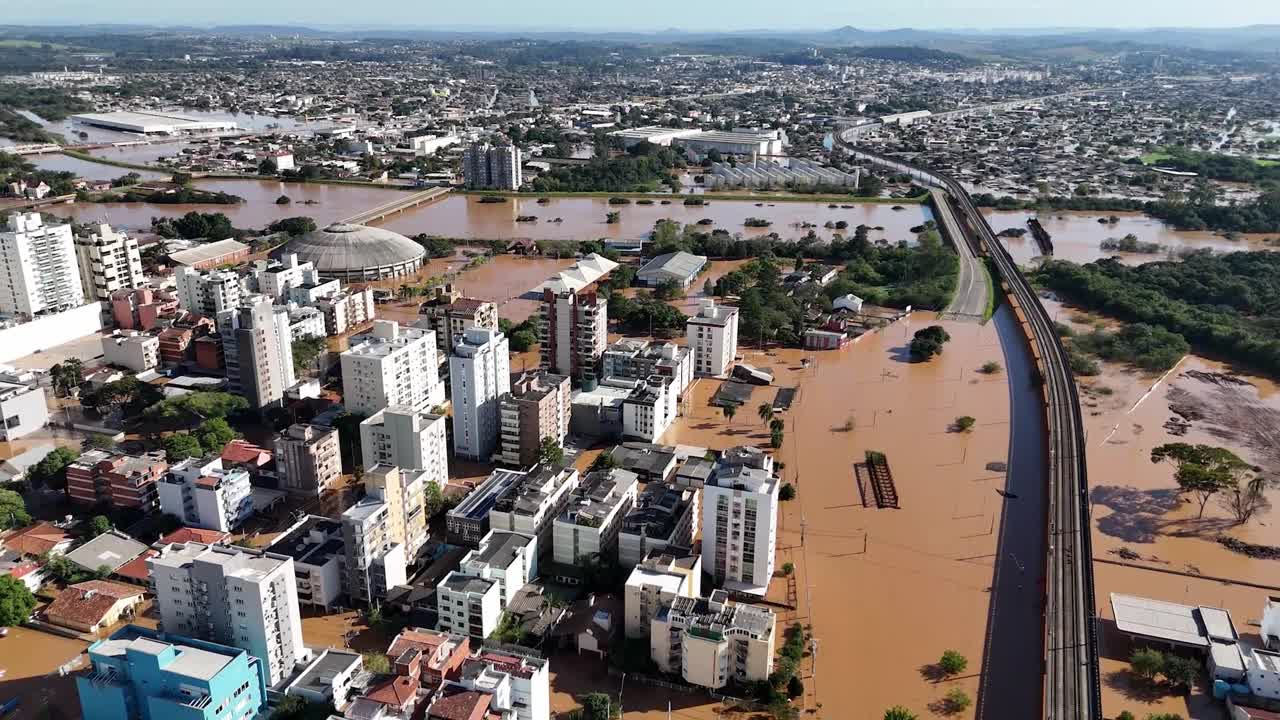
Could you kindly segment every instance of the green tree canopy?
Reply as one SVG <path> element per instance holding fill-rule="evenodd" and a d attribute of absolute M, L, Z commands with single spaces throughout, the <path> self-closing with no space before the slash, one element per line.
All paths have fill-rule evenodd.
<path fill-rule="evenodd" d="M 57 447 L 28 470 L 27 478 L 32 486 L 60 488 L 65 486 L 66 467 L 76 460 L 79 454 L 68 448 L 62 447 Z"/>
<path fill-rule="evenodd" d="M 36 606 L 36 600 L 28 588 L 19 580 L 9 575 L 0 575 L 0 626 L 11 627 L 19 625 L 28 619 Z"/>
<path fill-rule="evenodd" d="M 204 449 L 199 439 L 190 433 L 181 432 L 168 435 L 162 442 L 166 454 L 166 458 L 171 464 L 189 458 L 198 458 L 204 456 Z"/>
<path fill-rule="evenodd" d="M 113 528 L 111 521 L 106 517 L 102 515 L 95 515 L 89 521 L 87 525 L 87 534 L 90 539 L 98 537 L 100 535 L 110 532 Z"/>
<path fill-rule="evenodd" d="M 18 493 L 11 490 L 0 489 L 0 528 L 7 529 L 25 527 L 31 523 L 31 517 L 27 510 L 23 497 Z"/>
<path fill-rule="evenodd" d="M 1208 500 L 1218 492 L 1237 487 L 1253 468 L 1232 452 L 1224 448 L 1201 444 L 1194 445 L 1180 442 L 1158 446 L 1151 451 L 1150 459 L 1154 463 L 1165 461 L 1175 464 L 1175 480 L 1182 491 L 1194 494 L 1199 500 L 1199 517 L 1203 517 L 1203 513 Z"/>

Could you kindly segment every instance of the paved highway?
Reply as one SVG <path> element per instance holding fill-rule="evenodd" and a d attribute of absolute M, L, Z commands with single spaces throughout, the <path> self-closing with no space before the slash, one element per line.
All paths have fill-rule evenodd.
<path fill-rule="evenodd" d="M 950 177 L 902 161 L 867 152 L 851 144 L 856 131 L 839 133 L 838 142 L 855 157 L 908 173 L 925 185 L 946 190 L 955 204 L 959 218 L 972 233 L 978 247 L 992 258 L 1025 335 L 1038 368 L 1032 380 L 1042 390 L 1047 430 L 1048 506 L 1045 521 L 1046 552 L 1044 585 L 1043 662 L 1041 717 L 1047 720 L 1102 720 L 1096 637 L 1093 578 L 1083 423 L 1076 389 L 1065 350 L 1039 298 L 961 185 Z M 1014 717 L 1000 706 L 999 698 L 979 698 L 989 717 Z M 1008 557 L 997 558 L 997 577 L 1000 563 L 1009 563 Z"/>
<path fill-rule="evenodd" d="M 943 233 L 950 239 L 960 258 L 956 292 L 943 314 L 962 319 L 984 320 L 988 305 L 988 286 L 982 261 L 976 254 L 967 234 L 957 219 L 948 197 L 944 191 L 936 188 L 931 190 L 936 217 Z"/>

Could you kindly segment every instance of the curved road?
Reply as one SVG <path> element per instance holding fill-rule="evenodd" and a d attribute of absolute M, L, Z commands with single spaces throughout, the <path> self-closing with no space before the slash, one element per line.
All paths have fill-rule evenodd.
<path fill-rule="evenodd" d="M 913 164 L 861 150 L 851 142 L 856 132 L 845 130 L 835 138 L 852 156 L 907 173 L 923 184 L 945 190 L 955 204 L 958 219 L 966 225 L 979 249 L 991 257 L 1008 293 L 1008 300 L 1036 366 L 1029 380 L 1039 392 L 1045 427 L 1043 438 L 1048 452 L 1040 457 L 1047 471 L 1047 512 L 1040 517 L 1045 574 L 1038 594 L 1044 605 L 1041 642 L 1042 668 L 1039 717 L 1049 720 L 1101 720 L 1101 698 L 1098 667 L 1091 546 L 1083 422 L 1076 388 L 1065 349 L 1036 293 L 974 205 L 964 188 L 950 177 Z M 984 678 L 978 704 L 985 718 L 1033 717 L 1022 708 L 1007 706 L 995 689 L 996 678 Z M 994 587 L 988 642 L 992 662 L 1006 663 L 1009 659 L 996 656 L 995 635 L 1004 631 L 1006 595 Z M 1002 554 L 996 559 L 996 584 L 1009 575 L 1008 566 L 1026 566 L 1004 546 L 1006 535 L 1002 526 Z M 1027 654 L 1037 643 L 1022 635 L 1024 667 L 1035 660 Z"/>
<path fill-rule="evenodd" d="M 931 192 L 934 209 L 943 231 L 952 242 L 960 258 L 956 292 L 943 314 L 961 319 L 975 319 L 980 321 L 985 319 L 988 306 L 988 286 L 982 260 L 976 255 L 973 245 L 958 220 L 946 193 L 934 188 Z"/>

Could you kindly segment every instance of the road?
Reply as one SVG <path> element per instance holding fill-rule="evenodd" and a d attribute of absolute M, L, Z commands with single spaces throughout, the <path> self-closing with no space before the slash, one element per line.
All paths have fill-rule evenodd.
<path fill-rule="evenodd" d="M 1102 716 L 1095 620 L 1094 593 L 1083 422 L 1077 391 L 1065 351 L 1051 319 L 1035 292 L 961 185 L 949 176 L 919 166 L 866 151 L 852 144 L 856 129 L 839 133 L 837 142 L 854 157 L 906 173 L 925 186 L 944 189 L 955 203 L 958 217 L 972 233 L 975 243 L 993 260 L 1036 366 L 1030 381 L 1041 390 L 1047 452 L 1041 457 L 1047 470 L 1047 511 L 1042 517 L 1045 569 L 1040 597 L 1044 604 L 1040 717 L 1049 720 L 1100 720 Z M 984 679 L 978 700 L 985 718 L 1030 717 L 1004 705 L 1004 700 Z M 1013 552 L 1003 552 L 996 560 L 996 583 L 1010 572 L 1009 566 L 1026 567 Z M 1004 596 L 993 588 L 991 620 L 997 626 L 1004 622 Z M 1037 645 L 1023 635 L 1024 653 Z M 1022 654 L 1024 668 L 1034 659 Z M 989 643 L 998 629 L 991 627 Z"/>
<path fill-rule="evenodd" d="M 956 218 L 946 193 L 938 189 L 931 189 L 936 218 L 945 236 L 950 239 L 960 258 L 956 292 L 943 314 L 961 319 L 984 320 L 989 302 L 989 289 L 982 261 L 976 254 L 972 245 Z"/>

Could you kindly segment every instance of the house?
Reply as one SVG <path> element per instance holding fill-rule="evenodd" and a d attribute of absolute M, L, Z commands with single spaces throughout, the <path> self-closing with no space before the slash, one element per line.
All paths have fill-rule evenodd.
<path fill-rule="evenodd" d="M 0 540 L 4 547 L 24 557 L 39 558 L 47 554 L 65 554 L 72 546 L 72 538 L 61 529 L 51 523 L 43 521 L 15 531 Z"/>
<path fill-rule="evenodd" d="M 133 610 L 144 598 L 144 590 L 135 586 L 101 580 L 93 580 L 69 586 L 59 594 L 44 612 L 44 619 L 52 624 L 86 633 L 95 633 L 116 623 L 125 615 L 131 615 Z"/>
<path fill-rule="evenodd" d="M 84 569 L 93 572 L 105 566 L 113 572 L 146 552 L 148 547 L 121 532 L 113 530 L 90 540 L 74 550 L 66 554 L 67 559 Z"/>
<path fill-rule="evenodd" d="M 593 593 L 576 601 L 567 612 L 564 620 L 553 634 L 576 648 L 579 654 L 586 652 L 595 654 L 603 661 L 612 649 L 617 646 L 622 625 L 623 607 L 615 595 Z"/>
<path fill-rule="evenodd" d="M 33 561 L 23 561 L 14 553 L 5 553 L 4 557 L 0 559 L 0 575 L 8 575 L 23 584 L 30 592 L 34 593 L 45 583 L 46 575 L 41 565 Z"/>
<path fill-rule="evenodd" d="M 391 643 L 387 653 L 397 674 L 417 677 L 424 687 L 437 687 L 445 680 L 457 680 L 462 664 L 470 654 L 470 640 L 466 636 L 416 628 L 402 631 Z"/>
<path fill-rule="evenodd" d="M 427 693 L 422 690 L 419 680 L 414 677 L 399 675 L 368 688 L 362 699 L 376 703 L 383 706 L 384 717 L 398 718 L 402 720 L 408 720 L 414 716 L 419 701 L 425 699 Z"/>
<path fill-rule="evenodd" d="M 489 716 L 489 708 L 493 696 L 488 693 L 473 691 L 457 685 L 449 685 L 434 696 L 426 714 L 427 720 L 483 720 Z"/>
<path fill-rule="evenodd" d="M 541 249 L 534 240 L 525 238 L 520 238 L 509 241 L 506 251 L 507 254 L 520 255 L 542 255 Z"/>
<path fill-rule="evenodd" d="M 837 312 L 842 311 L 848 312 L 856 314 L 861 313 L 864 301 L 856 295 L 851 294 L 848 294 L 835 298 L 832 303 L 832 309 Z"/>
<path fill-rule="evenodd" d="M 242 439 L 235 439 L 225 446 L 220 456 L 224 468 L 229 469 L 239 468 L 248 471 L 252 477 L 256 477 L 270 466 L 274 458 L 272 451 Z"/>
<path fill-rule="evenodd" d="M 306 702 L 330 705 L 340 712 L 347 706 L 353 682 L 363 669 L 363 659 L 359 653 L 335 649 L 327 649 L 306 667 L 286 688 L 285 693 L 303 698 Z"/>
<path fill-rule="evenodd" d="M 56 448 L 52 445 L 43 444 L 27 450 L 13 457 L 0 462 L 0 484 L 16 482 L 23 480 L 30 468 L 40 462 L 46 456 Z"/>

